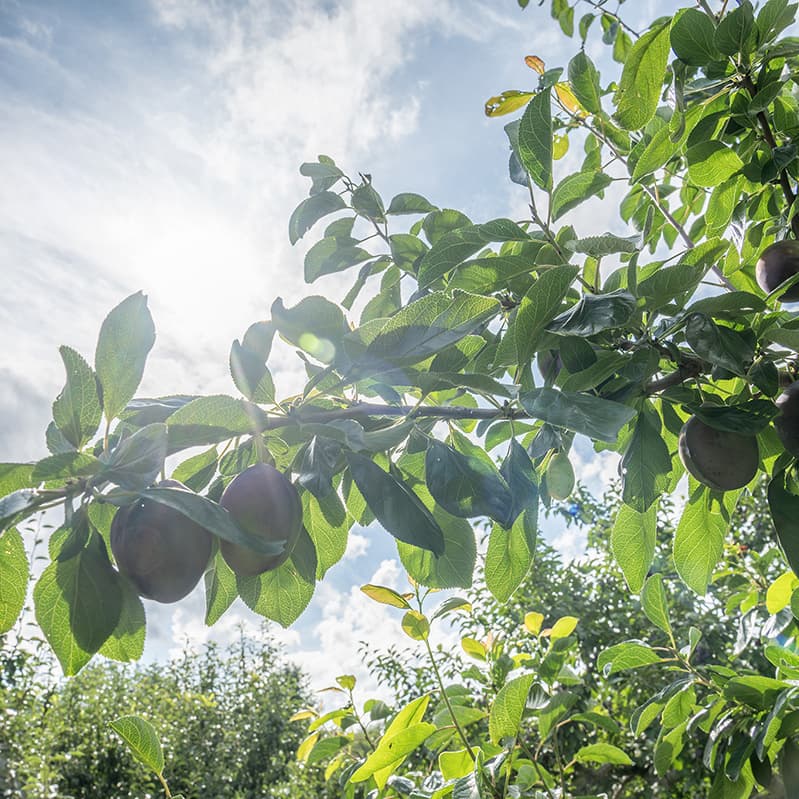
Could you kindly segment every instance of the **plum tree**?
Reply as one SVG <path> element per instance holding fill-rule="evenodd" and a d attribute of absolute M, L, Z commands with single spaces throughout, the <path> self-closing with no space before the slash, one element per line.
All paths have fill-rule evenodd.
<path fill-rule="evenodd" d="M 205 571 L 212 551 L 212 536 L 209 531 L 173 508 L 147 499 L 142 499 L 117 510 L 110 528 L 110 545 L 119 570 L 131 581 L 141 596 L 164 603 L 176 602 L 192 591 Z M 187 490 L 183 484 L 174 480 L 164 480 L 155 487 Z"/>
<path fill-rule="evenodd" d="M 247 547 L 224 539 L 219 543 L 223 558 L 236 574 L 244 576 L 253 576 L 275 569 L 286 561 L 294 549 L 302 528 L 302 507 L 298 492 L 288 479 L 274 467 L 264 463 L 259 463 L 250 467 L 233 479 L 220 498 L 220 505 L 225 508 L 242 528 L 259 539 L 283 545 L 282 552 L 274 555 L 263 555 Z"/>

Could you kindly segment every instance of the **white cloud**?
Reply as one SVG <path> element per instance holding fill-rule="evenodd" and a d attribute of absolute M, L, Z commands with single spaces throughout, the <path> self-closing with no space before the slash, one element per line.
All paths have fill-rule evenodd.
<path fill-rule="evenodd" d="M 344 560 L 354 560 L 364 555 L 368 550 L 370 545 L 370 541 L 367 537 L 354 532 L 350 531 L 344 556 Z"/>

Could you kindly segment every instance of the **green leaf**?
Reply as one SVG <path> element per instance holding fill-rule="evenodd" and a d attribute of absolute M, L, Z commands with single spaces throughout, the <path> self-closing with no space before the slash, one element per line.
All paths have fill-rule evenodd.
<path fill-rule="evenodd" d="M 404 615 L 401 624 L 403 630 L 412 640 L 426 640 L 429 635 L 429 631 L 430 627 L 429 622 L 423 614 L 414 610 L 409 610 Z"/>
<path fill-rule="evenodd" d="M 102 468 L 102 462 L 89 453 L 83 452 L 70 451 L 70 452 L 45 457 L 36 464 L 31 473 L 31 480 L 35 483 L 72 477 L 83 477 L 95 474 Z"/>
<path fill-rule="evenodd" d="M 669 126 L 664 124 L 653 136 L 635 163 L 631 179 L 634 184 L 647 175 L 662 167 L 675 155 L 679 148 L 679 143 L 672 140 Z"/>
<path fill-rule="evenodd" d="M 476 560 L 476 545 L 474 532 L 471 524 L 465 520 L 453 516 L 437 506 L 432 506 L 433 517 L 443 532 L 444 538 L 444 553 L 438 556 L 426 549 L 397 541 L 397 547 L 403 567 L 418 584 L 433 588 L 445 589 L 471 586 Z"/>
<path fill-rule="evenodd" d="M 67 380 L 62 391 L 53 403 L 53 418 L 59 430 L 70 444 L 79 449 L 95 435 L 101 420 L 102 414 L 97 388 L 97 380 L 91 368 L 79 353 L 69 347 L 63 346 L 59 350 L 66 370 Z"/>
<path fill-rule="evenodd" d="M 552 188 L 552 127 L 550 94 L 548 90 L 540 91 L 529 103 L 520 121 L 518 132 L 518 154 L 522 165 L 537 186 L 548 193 Z"/>
<path fill-rule="evenodd" d="M 171 475 L 171 479 L 181 482 L 193 491 L 198 492 L 205 488 L 216 473 L 218 457 L 217 447 L 213 446 L 207 450 L 183 461 L 175 468 Z"/>
<path fill-rule="evenodd" d="M 239 527 L 228 512 L 215 502 L 187 490 L 169 487 L 151 487 L 140 493 L 142 498 L 160 503 L 174 509 L 217 536 L 265 555 L 276 555 L 283 552 L 285 541 L 268 541 L 259 536 L 255 536 Z"/>
<path fill-rule="evenodd" d="M 121 577 L 120 584 L 122 595 L 122 601 L 119 619 L 116 626 L 99 650 L 100 655 L 121 662 L 131 662 L 138 661 L 143 655 L 146 632 L 146 622 L 143 604 L 138 594 L 127 578 Z"/>
<path fill-rule="evenodd" d="M 317 551 L 318 558 L 316 579 L 322 579 L 327 571 L 345 555 L 351 520 L 348 516 L 337 494 L 333 492 L 320 498 L 307 491 L 302 494 L 304 523 Z"/>
<path fill-rule="evenodd" d="M 601 742 L 583 746 L 575 753 L 574 758 L 577 762 L 588 763 L 607 763 L 615 765 L 633 765 L 633 761 L 630 758 L 623 750 L 616 746 L 605 742 Z"/>
<path fill-rule="evenodd" d="M 701 141 L 688 148 L 686 152 L 686 157 L 688 164 L 688 177 L 693 184 L 700 187 L 714 187 L 727 180 L 743 168 L 743 162 L 735 150 L 716 140 Z"/>
<path fill-rule="evenodd" d="M 293 246 L 317 221 L 329 214 L 347 208 L 346 203 L 339 195 L 328 191 L 323 191 L 308 198 L 299 204 L 292 214 L 289 223 L 289 240 Z"/>
<path fill-rule="evenodd" d="M 343 337 L 350 329 L 342 311 L 337 305 L 320 296 L 308 296 L 291 308 L 286 308 L 279 296 L 271 306 L 272 321 L 280 335 L 292 344 L 307 352 L 313 357 L 325 363 L 330 363 L 336 355 L 336 349 Z"/>
<path fill-rule="evenodd" d="M 304 276 L 306 283 L 311 283 L 325 275 L 337 273 L 375 257 L 366 250 L 348 243 L 352 240 L 343 240 L 332 237 L 324 237 L 313 245 L 305 255 L 304 264 Z"/>
<path fill-rule="evenodd" d="M 647 579 L 641 594 L 641 604 L 645 614 L 650 621 L 670 636 L 672 631 L 669 615 L 668 604 L 661 574 L 654 574 Z"/>
<path fill-rule="evenodd" d="M 4 496 L 19 489 L 34 487 L 38 482 L 32 479 L 33 464 L 7 463 L 2 463 L 0 466 L 0 497 Z"/>
<path fill-rule="evenodd" d="M 568 67 L 568 77 L 571 88 L 580 105 L 588 112 L 594 114 L 601 112 L 601 93 L 598 73 L 591 59 L 582 50 L 570 60 Z"/>
<path fill-rule="evenodd" d="M 360 767 L 350 775 L 350 782 L 364 782 L 374 775 L 379 789 L 383 788 L 391 772 L 391 767 L 398 765 L 412 752 L 417 748 L 431 735 L 436 731 L 435 725 L 423 722 L 419 722 L 411 725 L 393 734 L 385 734 L 381 739 L 377 747 Z"/>
<path fill-rule="evenodd" d="M 645 300 L 647 309 L 659 308 L 673 300 L 682 301 L 697 288 L 706 271 L 707 267 L 703 265 L 698 267 L 684 264 L 678 264 L 670 267 L 661 267 L 653 274 L 641 281 L 637 286 L 636 294 Z"/>
<path fill-rule="evenodd" d="M 229 608 L 238 596 L 238 590 L 235 574 L 222 557 L 221 552 L 217 551 L 209 567 L 204 574 L 205 602 L 206 607 L 205 616 L 205 624 L 212 627 Z"/>
<path fill-rule="evenodd" d="M 259 407 L 247 401 L 226 395 L 210 395 L 194 399 L 181 407 L 169 416 L 166 421 L 169 437 L 169 450 L 172 452 L 192 446 L 212 444 L 240 435 L 251 433 L 265 429 L 267 416 Z"/>
<path fill-rule="evenodd" d="M 162 775 L 165 763 L 162 748 L 155 728 L 143 718 L 132 715 L 126 715 L 116 719 L 108 725 L 119 734 L 137 760 L 158 775 Z"/>
<path fill-rule="evenodd" d="M 455 291 L 451 299 L 442 292 L 430 294 L 406 306 L 387 322 L 368 345 L 356 368 L 364 374 L 373 374 L 377 368 L 393 365 L 409 365 L 426 359 L 475 331 L 500 311 L 500 303 L 493 298 Z"/>
<path fill-rule="evenodd" d="M 719 500 L 718 494 L 690 479 L 689 483 L 690 497 L 677 526 L 674 541 L 674 564 L 681 578 L 697 594 L 703 595 L 723 552 L 724 540 L 730 521 L 730 517 L 741 491 L 724 491 L 723 500 Z"/>
<path fill-rule="evenodd" d="M 589 170 L 566 176 L 556 187 L 552 193 L 551 212 L 553 221 L 557 220 L 566 213 L 576 207 L 584 201 L 604 191 L 612 182 L 612 178 L 602 171 Z"/>
<path fill-rule="evenodd" d="M 533 418 L 540 419 L 556 427 L 562 427 L 598 440 L 611 442 L 615 441 L 622 427 L 637 415 L 635 409 L 616 402 L 585 394 L 563 392 L 544 387 L 520 394 L 520 401 L 523 407 Z"/>
<path fill-rule="evenodd" d="M 282 627 L 287 628 L 296 621 L 308 605 L 313 595 L 315 584 L 300 572 L 293 561 L 289 559 L 277 568 L 253 577 L 237 577 L 238 591 L 242 599 L 249 608 L 263 617 L 278 622 Z"/>
<path fill-rule="evenodd" d="M 0 498 L 0 530 L 4 530 L 13 519 L 19 514 L 27 513 L 45 501 L 39 491 L 32 489 L 20 489 Z"/>
<path fill-rule="evenodd" d="M 714 39 L 715 46 L 723 55 L 730 56 L 738 54 L 748 55 L 754 47 L 757 34 L 757 28 L 755 23 L 753 9 L 751 3 L 747 0 L 734 9 L 728 12 L 723 18 L 716 29 Z"/>
<path fill-rule="evenodd" d="M 622 505 L 619 509 L 610 534 L 610 544 L 617 562 L 631 591 L 637 594 L 643 585 L 655 554 L 655 545 L 657 537 L 657 502 L 653 502 L 643 514 L 626 505 Z"/>
<path fill-rule="evenodd" d="M 632 253 L 639 250 L 635 240 L 639 237 L 629 238 L 620 237 L 610 233 L 605 233 L 600 235 L 585 237 L 569 243 L 567 246 L 577 252 L 598 258 L 617 253 Z"/>
<path fill-rule="evenodd" d="M 514 334 L 518 360 L 520 364 L 528 363 L 537 347 L 538 341 L 546 326 L 555 316 L 569 288 L 579 272 L 579 267 L 563 265 L 542 272 L 521 300 L 514 327 Z"/>
<path fill-rule="evenodd" d="M 147 303 L 146 295 L 138 291 L 124 300 L 107 315 L 101 326 L 95 354 L 95 370 L 102 389 L 102 403 L 106 418 L 110 421 L 120 415 L 133 396 L 141 380 L 147 356 L 155 341 L 155 328 Z"/>
<path fill-rule="evenodd" d="M 648 31 L 635 42 L 625 62 L 614 101 L 616 105 L 616 121 L 624 130 L 637 130 L 643 128 L 655 114 L 662 90 L 669 50 L 669 33 L 670 21 Z"/>
<path fill-rule="evenodd" d="M 671 453 L 661 434 L 661 419 L 657 412 L 648 405 L 644 405 L 636 421 L 631 438 L 625 450 L 621 465 L 623 484 L 623 500 L 625 504 L 642 514 L 663 494 L 668 492 L 672 468 Z"/>
<path fill-rule="evenodd" d="M 407 214 L 423 214 L 437 210 L 428 200 L 419 194 L 411 193 L 400 193 L 393 197 L 385 214 L 392 214 L 396 215 Z"/>
<path fill-rule="evenodd" d="M 785 484 L 785 470 L 774 475 L 768 486 L 768 503 L 778 542 L 788 564 L 795 574 L 799 574 L 799 497 L 786 489 Z"/>
<path fill-rule="evenodd" d="M 94 532 L 85 548 L 69 559 L 52 562 L 42 573 L 34 589 L 34 599 L 36 620 L 58 659 L 66 676 L 75 675 L 102 646 L 119 622 L 123 601 L 119 575 L 111 567 L 102 539 Z"/>
<path fill-rule="evenodd" d="M 380 221 L 384 221 L 385 211 L 382 200 L 380 196 L 370 183 L 365 183 L 354 190 L 351 195 L 351 204 L 353 209 L 360 215 Z"/>
<path fill-rule="evenodd" d="M 487 516 L 506 526 L 512 521 L 509 517 L 511 512 L 512 498 L 507 485 L 497 470 L 484 460 L 461 453 L 434 438 L 428 442 L 425 461 L 426 481 L 431 494 L 438 504 L 448 512 L 457 517 L 470 518 L 477 516 Z"/>
<path fill-rule="evenodd" d="M 497 241 L 527 241 L 529 237 L 518 225 L 507 219 L 500 218 L 478 225 L 462 226 L 445 234 L 433 244 L 429 251 L 424 254 L 419 264 L 418 276 L 419 288 L 426 288 L 482 248 L 487 243 Z"/>
<path fill-rule="evenodd" d="M 694 8 L 690 8 L 680 11 L 670 29 L 670 41 L 672 49 L 679 59 L 690 66 L 705 66 L 718 59 L 720 55 L 715 45 L 714 39 L 716 31 L 713 22 L 704 12 Z"/>
<path fill-rule="evenodd" d="M 10 631 L 23 609 L 26 597 L 29 578 L 29 564 L 23 540 L 19 532 L 14 527 L 0 535 L 0 635 Z"/>
<path fill-rule="evenodd" d="M 166 424 L 156 423 L 141 428 L 120 441 L 108 455 L 100 456 L 105 463 L 101 471 L 102 478 L 131 491 L 139 491 L 152 484 L 163 468 L 167 452 L 168 439 Z"/>
<path fill-rule="evenodd" d="M 661 658 L 652 648 L 643 643 L 635 641 L 628 641 L 605 649 L 598 655 L 597 666 L 606 677 L 618 672 L 635 669 L 660 662 Z"/>
<path fill-rule="evenodd" d="M 353 479 L 375 517 L 388 532 L 401 541 L 428 550 L 440 556 L 444 551 L 444 535 L 440 527 L 430 512 L 407 486 L 382 469 L 370 459 L 356 453 L 349 452 L 347 459 Z"/>
<path fill-rule="evenodd" d="M 689 316 L 685 329 L 686 342 L 699 357 L 713 364 L 727 369 L 736 374 L 743 376 L 754 357 L 754 343 L 737 331 L 717 324 L 705 314 L 694 313 Z"/>
<path fill-rule="evenodd" d="M 515 737 L 519 731 L 523 714 L 531 688 L 535 680 L 535 674 L 526 674 L 509 681 L 501 688 L 492 705 L 489 717 L 489 735 L 492 743 L 499 743 L 502 738 Z"/>
<path fill-rule="evenodd" d="M 492 595 L 500 602 L 506 602 L 524 580 L 533 562 L 536 528 L 535 511 L 524 510 L 516 519 L 511 528 L 507 530 L 496 524 L 492 527 L 485 559 L 484 573 L 486 584 Z"/>
<path fill-rule="evenodd" d="M 637 309 L 636 300 L 628 291 L 616 291 L 607 294 L 593 295 L 584 295 L 578 303 L 546 325 L 546 331 L 559 335 L 575 336 L 585 338 L 604 331 L 625 326 Z"/>

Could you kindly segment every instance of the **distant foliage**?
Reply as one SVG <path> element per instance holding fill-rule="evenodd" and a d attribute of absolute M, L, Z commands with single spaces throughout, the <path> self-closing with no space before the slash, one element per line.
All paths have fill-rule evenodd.
<path fill-rule="evenodd" d="M 182 794 L 185 799 L 322 796 L 320 774 L 312 770 L 299 771 L 292 761 L 302 732 L 287 721 L 293 712 L 310 700 L 304 677 L 298 669 L 285 663 L 275 644 L 245 640 L 224 650 L 210 644 L 197 654 L 187 652 L 171 662 L 142 668 L 100 661 L 69 682 L 43 679 L 43 671 L 49 660 L 26 654 L 20 649 L 0 649 L 0 796 L 21 799 L 128 799 L 164 795 L 158 780 L 136 761 L 108 723 L 128 712 L 149 719 L 162 741 L 166 775 L 173 795 Z"/>

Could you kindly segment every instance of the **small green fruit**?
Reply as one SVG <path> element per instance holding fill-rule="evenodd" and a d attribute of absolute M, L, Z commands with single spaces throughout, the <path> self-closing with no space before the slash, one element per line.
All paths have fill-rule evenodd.
<path fill-rule="evenodd" d="M 299 537 L 302 527 L 302 507 L 298 492 L 291 482 L 280 472 L 270 465 L 259 463 L 250 467 L 234 478 L 221 495 L 220 504 L 228 511 L 239 526 L 252 535 L 268 542 L 285 542 L 283 551 L 276 555 L 265 555 L 223 539 L 220 543 L 221 552 L 226 562 L 237 575 L 244 576 L 254 576 L 278 567 L 288 559 Z"/>
<path fill-rule="evenodd" d="M 684 425 L 679 435 L 679 451 L 680 457 L 687 471 L 700 482 L 716 490 L 723 491 L 741 488 L 749 483 L 757 473 L 759 462 L 759 452 L 756 438 L 726 431 L 721 431 L 707 425 L 696 416 L 692 416 Z"/>
<path fill-rule="evenodd" d="M 191 592 L 204 572 L 211 554 L 212 536 L 210 532 L 174 509 L 152 500 L 143 499 L 119 509 L 113 519 L 110 532 L 111 549 L 120 572 L 128 578 L 141 596 L 163 603 L 177 602 Z M 179 481 L 167 480 L 156 484 L 161 487 L 189 490 Z"/>
<path fill-rule="evenodd" d="M 562 452 L 558 452 L 550 459 L 546 472 L 546 483 L 547 489 L 551 497 L 557 500 L 564 500 L 568 498 L 574 490 L 575 482 L 575 475 L 568 455 Z"/>
<path fill-rule="evenodd" d="M 756 266 L 756 279 L 761 288 L 768 294 L 799 271 L 799 241 L 793 240 L 784 240 L 768 246 L 761 254 Z M 794 302 L 799 301 L 799 284 L 795 284 L 777 299 L 781 302 Z"/>
<path fill-rule="evenodd" d="M 779 412 L 774 420 L 774 424 L 780 439 L 786 451 L 795 457 L 799 459 L 799 382 L 794 382 L 777 398 L 776 402 Z"/>

